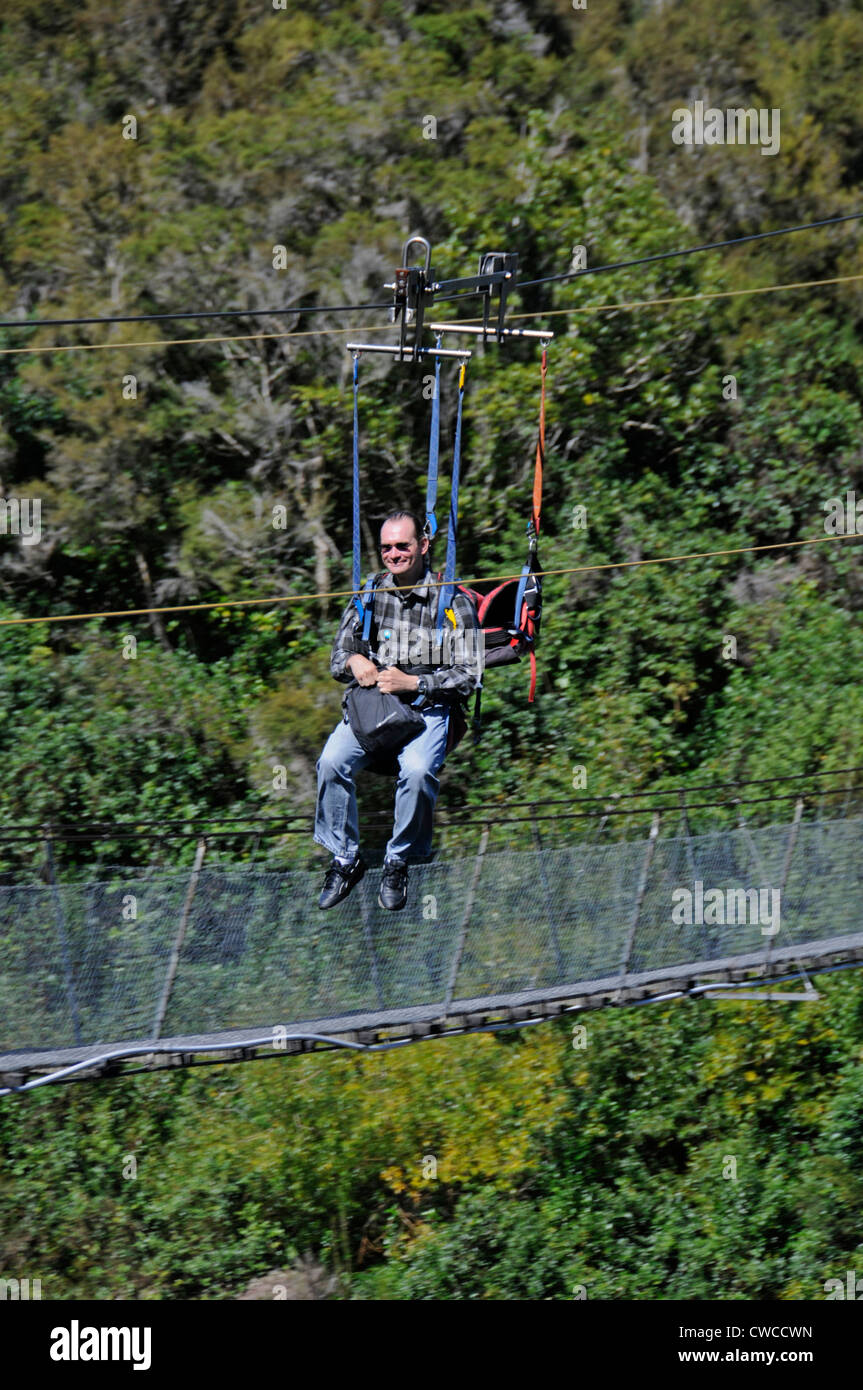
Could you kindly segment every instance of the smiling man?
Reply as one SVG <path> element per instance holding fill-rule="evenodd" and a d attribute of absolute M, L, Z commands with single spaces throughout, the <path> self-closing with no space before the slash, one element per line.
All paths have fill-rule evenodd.
<path fill-rule="evenodd" d="M 447 614 L 445 640 L 439 643 L 436 630 L 439 591 L 428 566 L 429 541 L 415 513 L 394 510 L 382 524 L 380 543 L 385 572 L 376 575 L 373 621 L 369 644 L 362 643 L 353 602 L 346 609 L 333 645 L 331 671 L 336 680 L 370 686 L 401 696 L 419 709 L 426 727 L 399 752 L 393 832 L 387 846 L 378 902 L 384 908 L 400 911 L 407 902 L 408 862 L 428 858 L 431 851 L 433 812 L 439 788 L 438 774 L 445 759 L 453 707 L 467 698 L 481 680 L 483 647 L 476 612 L 468 596 L 456 591 Z M 360 849 L 354 774 L 371 761 L 344 721 L 332 733 L 317 764 L 318 792 L 314 839 L 334 854 L 318 904 L 326 910 L 344 899 L 366 872 Z"/>

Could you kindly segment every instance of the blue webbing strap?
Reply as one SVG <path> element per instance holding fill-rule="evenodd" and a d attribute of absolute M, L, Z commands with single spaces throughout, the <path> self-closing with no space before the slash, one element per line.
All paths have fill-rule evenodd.
<path fill-rule="evenodd" d="M 437 499 L 439 454 L 440 416 L 440 380 L 441 358 L 435 357 L 435 376 L 431 418 L 429 448 L 429 458 L 426 505 L 426 526 L 429 539 L 433 539 L 438 529 L 438 525 L 435 513 Z M 441 342 L 441 335 L 437 336 L 437 347 Z"/>
<path fill-rule="evenodd" d="M 353 521 L 352 562 L 352 588 L 354 592 L 353 601 L 361 620 L 366 621 L 366 614 L 360 593 L 361 569 L 360 512 L 359 441 L 358 406 L 358 353 L 353 356 Z"/>
<path fill-rule="evenodd" d="M 516 629 L 520 629 L 521 625 L 521 611 L 527 584 L 531 575 L 531 565 L 530 559 L 523 566 L 516 594 L 513 625 Z M 529 533 L 531 529 L 530 523 L 528 529 Z"/>
<path fill-rule="evenodd" d="M 363 642 L 369 642 L 371 622 L 374 611 L 374 596 L 376 585 L 376 579 L 371 576 L 363 590 L 360 602 L 364 612 L 362 636 Z"/>
<path fill-rule="evenodd" d="M 463 362 L 460 369 L 455 436 L 446 562 L 442 585 L 439 591 L 439 599 L 437 621 L 437 639 L 439 646 L 442 641 L 445 610 L 451 606 L 453 597 L 456 560 L 457 522 L 461 443 L 462 413 L 465 384 L 465 366 Z"/>

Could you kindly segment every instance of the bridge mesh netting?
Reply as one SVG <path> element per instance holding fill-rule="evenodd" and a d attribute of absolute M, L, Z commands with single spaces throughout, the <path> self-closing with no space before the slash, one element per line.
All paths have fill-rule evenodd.
<path fill-rule="evenodd" d="M 371 869 L 347 900 L 327 913 L 317 910 L 320 872 L 203 867 L 192 885 L 189 870 L 149 874 L 116 870 L 96 883 L 0 887 L 0 1054 L 0 1070 L 66 1048 L 193 1035 L 326 1021 L 328 1031 L 349 1031 L 360 1014 L 400 1019 L 458 1014 L 459 1003 L 572 997 L 598 981 L 679 975 L 678 966 L 790 959 L 788 947 L 839 949 L 860 933 L 863 817 L 609 843 L 455 856 L 411 868 L 408 908 L 389 914 L 376 905 L 380 871 Z M 779 932 L 766 936 L 763 921 L 674 925 L 674 889 L 694 889 L 698 880 L 704 889 L 781 889 Z"/>

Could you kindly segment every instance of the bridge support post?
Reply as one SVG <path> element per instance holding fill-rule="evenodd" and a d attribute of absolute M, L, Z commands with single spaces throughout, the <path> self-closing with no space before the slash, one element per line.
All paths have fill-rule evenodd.
<path fill-rule="evenodd" d="M 199 839 L 192 871 L 178 928 L 172 949 L 161 997 L 156 1010 L 151 1041 L 159 1040 L 167 1009 L 191 912 L 191 908 L 207 846 L 206 836 Z"/>
<path fill-rule="evenodd" d="M 679 802 L 681 810 L 681 826 L 684 833 L 688 866 L 694 884 L 697 875 L 692 846 L 691 828 L 689 823 L 685 789 L 681 788 L 679 792 Z"/>
<path fill-rule="evenodd" d="M 474 871 L 463 914 L 459 937 L 449 976 L 444 1004 L 444 1016 L 448 1015 L 451 1005 L 456 981 L 466 940 L 466 936 L 483 862 L 487 847 L 490 831 L 488 822 L 483 828 L 480 844 L 477 855 Z"/>
<path fill-rule="evenodd" d="M 542 842 L 536 818 L 535 809 L 531 808 L 531 821 L 533 838 L 538 852 L 538 863 L 548 919 L 551 938 L 555 953 L 559 979 L 564 977 L 564 961 L 560 945 L 557 924 L 554 912 L 549 882 L 544 863 Z"/>
<path fill-rule="evenodd" d="M 377 956 L 369 919 L 369 911 L 362 890 L 367 885 L 363 885 L 358 895 L 359 899 L 360 912 L 362 917 L 364 938 L 368 950 L 372 977 L 376 995 L 377 1005 L 381 1010 L 385 1007 L 383 991 L 381 987 Z"/>
<path fill-rule="evenodd" d="M 55 918 L 64 971 L 67 1000 L 70 1012 L 75 1042 L 81 1045 L 82 1037 L 79 1010 L 66 929 L 65 917 L 56 879 L 51 831 L 49 824 L 45 829 L 46 876 L 51 889 L 55 912 Z"/>
<path fill-rule="evenodd" d="M 782 903 L 790 871 L 791 862 L 797 839 L 804 806 L 804 797 L 800 796 L 796 801 L 794 815 L 789 834 L 779 887 L 780 915 L 782 910 Z M 775 937 L 768 935 L 765 957 L 766 967 L 770 965 L 772 949 Z M 811 981 L 807 978 L 807 986 L 812 989 Z"/>
<path fill-rule="evenodd" d="M 632 918 L 621 963 L 619 979 L 615 999 L 619 999 L 627 976 L 641 910 L 647 886 L 648 876 L 655 850 L 661 817 L 659 812 L 654 812 L 646 851 L 633 908 Z"/>

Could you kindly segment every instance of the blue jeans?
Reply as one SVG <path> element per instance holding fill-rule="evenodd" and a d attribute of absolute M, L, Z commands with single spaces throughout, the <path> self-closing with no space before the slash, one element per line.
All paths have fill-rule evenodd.
<path fill-rule="evenodd" d="M 393 833 L 386 850 L 387 856 L 407 862 L 410 858 L 427 858 L 431 851 L 433 812 L 440 784 L 436 775 L 445 759 L 450 710 L 446 705 L 439 703 L 422 708 L 426 729 L 409 742 L 398 755 L 399 771 L 396 787 Z M 359 828 L 354 773 L 367 765 L 370 759 L 356 739 L 348 724 L 341 722 L 330 736 L 317 763 L 318 787 L 314 839 L 335 855 L 351 859 L 359 852 Z"/>

